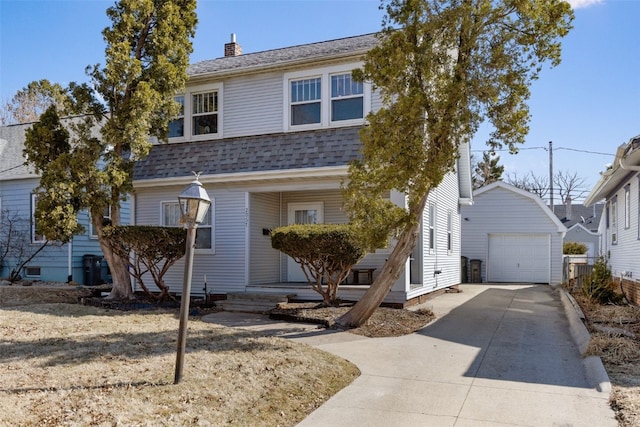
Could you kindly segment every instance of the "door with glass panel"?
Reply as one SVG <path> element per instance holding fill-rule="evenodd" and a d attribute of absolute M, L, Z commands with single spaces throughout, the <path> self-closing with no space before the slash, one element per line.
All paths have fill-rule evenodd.
<path fill-rule="evenodd" d="M 323 202 L 316 202 L 314 203 L 292 203 L 288 204 L 288 224 L 312 224 L 323 223 Z M 288 257 L 287 262 L 287 276 L 289 282 L 306 282 L 307 280 L 301 268 L 300 264 L 296 263 L 292 258 Z"/>

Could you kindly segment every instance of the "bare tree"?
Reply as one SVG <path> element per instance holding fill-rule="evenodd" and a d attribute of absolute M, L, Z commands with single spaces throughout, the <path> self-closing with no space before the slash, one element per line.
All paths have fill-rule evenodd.
<path fill-rule="evenodd" d="M 564 171 L 559 171 L 554 176 L 554 183 L 561 198 L 563 204 L 567 204 L 568 201 L 577 199 L 585 195 L 589 191 L 585 186 L 585 180 L 575 172 L 572 173 Z"/>
<path fill-rule="evenodd" d="M 547 177 L 543 176 L 538 176 L 531 171 L 521 177 L 518 177 L 517 172 L 511 173 L 507 173 L 505 181 L 509 184 L 537 195 L 543 199 L 549 194 L 549 181 Z"/>
<path fill-rule="evenodd" d="M 24 267 L 36 257 L 50 242 L 46 240 L 36 243 L 31 241 L 31 221 L 21 216 L 16 212 L 4 210 L 0 214 L 0 272 L 7 266 L 9 270 L 9 274 L 8 278 L 10 282 L 14 282 L 20 279 L 20 273 Z"/>
<path fill-rule="evenodd" d="M 1 100 L 0 105 L 0 124 L 5 125 L 36 122 L 41 114 L 51 105 L 62 106 L 64 99 L 64 89 L 60 84 L 52 83 L 45 79 L 38 81 L 34 81 L 30 83 L 25 87 L 17 92 L 9 101 Z"/>

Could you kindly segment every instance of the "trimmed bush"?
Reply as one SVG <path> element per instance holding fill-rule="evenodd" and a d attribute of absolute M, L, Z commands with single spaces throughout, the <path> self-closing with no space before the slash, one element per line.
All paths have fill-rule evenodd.
<path fill-rule="evenodd" d="M 563 245 L 563 254 L 568 255 L 581 255 L 586 254 L 588 249 L 586 245 L 582 243 L 576 242 L 565 242 Z"/>
<path fill-rule="evenodd" d="M 129 266 L 129 272 L 147 295 L 162 300 L 166 298 L 174 299 L 169 293 L 169 288 L 164 281 L 163 276 L 174 263 L 185 255 L 186 249 L 186 229 L 175 227 L 141 226 L 106 226 L 103 231 L 103 236 L 116 255 L 126 260 Z M 155 296 L 144 282 L 143 277 L 147 272 L 151 275 L 155 284 L 160 290 L 160 294 Z"/>
<path fill-rule="evenodd" d="M 324 304 L 329 305 L 335 305 L 339 303 L 337 296 L 339 284 L 346 279 L 352 267 L 360 261 L 365 254 L 364 250 L 356 234 L 354 227 L 349 224 L 307 224 L 303 225 L 291 225 L 274 229 L 271 233 L 272 247 L 288 255 L 301 265 L 302 270 L 313 290 L 322 295 Z"/>

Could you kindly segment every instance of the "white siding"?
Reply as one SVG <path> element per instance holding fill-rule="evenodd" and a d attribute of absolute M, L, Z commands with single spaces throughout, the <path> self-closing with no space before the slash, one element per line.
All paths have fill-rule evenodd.
<path fill-rule="evenodd" d="M 272 283 L 277 283 L 280 279 L 280 270 L 279 266 L 280 252 L 271 246 L 271 239 L 269 235 L 264 235 L 263 230 L 269 230 L 278 227 L 280 218 L 279 207 L 279 193 L 254 193 L 250 195 L 250 229 L 249 234 L 250 238 L 249 275 L 249 284 Z"/>
<path fill-rule="evenodd" d="M 640 253 L 639 226 L 639 221 L 640 209 L 638 205 L 639 201 L 639 176 L 636 174 L 628 180 L 613 194 L 608 197 L 603 216 L 606 218 L 606 210 L 609 209 L 609 201 L 615 196 L 617 196 L 617 224 L 618 240 L 616 244 L 611 243 L 612 229 L 607 227 L 606 219 L 605 218 L 604 225 L 605 229 L 603 235 L 606 240 L 606 252 L 603 254 L 607 257 L 611 270 L 613 276 L 620 277 L 623 273 L 627 273 L 627 279 L 640 280 L 640 264 L 638 261 L 638 253 Z M 625 191 L 624 187 L 629 184 L 630 208 L 630 226 L 625 229 Z M 609 224 L 613 223 L 610 218 Z"/>
<path fill-rule="evenodd" d="M 478 259 L 482 261 L 481 274 L 483 281 L 487 281 L 487 264 L 489 253 L 489 234 L 520 234 L 524 233 L 545 234 L 550 234 L 550 264 L 549 268 L 551 283 L 560 283 L 562 279 L 562 242 L 563 234 L 552 218 L 552 213 L 545 207 L 541 206 L 530 197 L 500 186 L 496 186 L 490 190 L 474 195 L 474 206 L 461 206 L 462 226 L 462 255 L 470 259 Z"/>
<path fill-rule="evenodd" d="M 455 285 L 460 283 L 460 217 L 458 207 L 458 182 L 457 175 L 451 173 L 446 175 L 441 184 L 430 192 L 425 209 L 422 216 L 422 232 L 420 237 L 422 244 L 422 278 L 414 278 L 414 282 L 410 296 L 414 297 L 425 293 Z M 435 248 L 431 252 L 429 246 L 429 204 L 435 205 L 436 220 L 435 225 Z M 448 212 L 451 212 L 452 224 L 452 251 L 447 250 Z"/>
<path fill-rule="evenodd" d="M 235 291 L 244 291 L 246 282 L 245 274 L 246 256 L 245 247 L 248 216 L 244 192 L 232 192 L 204 186 L 211 199 L 215 201 L 215 224 L 214 235 L 215 253 L 200 252 L 196 251 L 194 256 L 192 294 L 203 294 L 203 281 L 206 274 L 209 293 L 223 293 Z M 136 189 L 136 225 L 161 225 L 161 202 L 177 200 L 177 195 L 185 188 L 176 186 Z M 182 288 L 184 262 L 184 258 L 174 264 L 165 277 L 166 281 L 169 285 L 172 292 L 180 292 Z"/>
<path fill-rule="evenodd" d="M 246 76 L 224 80 L 223 131 L 224 137 L 232 137 L 281 132 L 283 120 L 283 72 Z"/>

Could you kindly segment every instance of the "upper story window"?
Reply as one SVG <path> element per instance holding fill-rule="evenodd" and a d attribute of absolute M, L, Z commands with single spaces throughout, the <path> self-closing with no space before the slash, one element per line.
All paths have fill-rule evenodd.
<path fill-rule="evenodd" d="M 321 122 L 321 78 L 314 78 L 310 79 L 295 80 L 291 81 L 291 125 L 317 124 Z"/>
<path fill-rule="evenodd" d="M 305 71 L 298 71 L 285 74 L 285 92 L 286 100 L 285 129 L 293 130 L 311 128 L 350 125 L 363 122 L 365 116 L 370 111 L 371 99 L 371 85 L 354 81 L 352 77 L 352 70 L 362 65 L 355 63 L 336 67 L 328 67 Z"/>
<path fill-rule="evenodd" d="M 217 138 L 222 136 L 220 126 L 222 88 L 221 84 L 190 87 L 186 93 L 175 96 L 174 100 L 180 104 L 181 108 L 178 116 L 169 122 L 169 128 L 168 137 L 171 142 L 180 142 L 184 141 L 209 139 L 213 137 Z"/>
<path fill-rule="evenodd" d="M 196 233 L 195 249 L 204 252 L 212 253 L 214 249 L 214 233 L 213 220 L 215 208 L 215 203 L 213 199 L 211 204 L 202 223 L 197 226 Z M 171 201 L 172 202 L 162 202 L 161 204 L 162 226 L 177 227 L 183 225 L 180 223 L 181 213 L 179 203 Z"/>
<path fill-rule="evenodd" d="M 218 133 L 218 92 L 216 91 L 192 94 L 192 135 L 197 135 L 214 134 Z"/>
<path fill-rule="evenodd" d="M 174 100 L 181 105 L 180 111 L 177 117 L 169 122 L 169 126 L 168 135 L 169 138 L 182 137 L 184 136 L 184 95 L 180 95 L 175 97 L 174 96 Z"/>
<path fill-rule="evenodd" d="M 351 73 L 346 74 L 332 75 L 331 78 L 331 121 L 337 121 L 357 119 L 364 119 L 364 84 L 360 82 L 355 82 L 352 78 Z"/>

